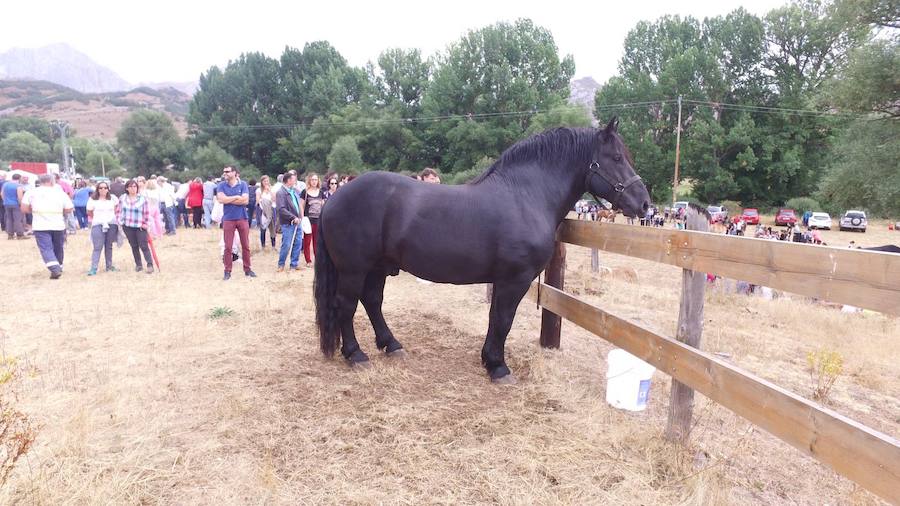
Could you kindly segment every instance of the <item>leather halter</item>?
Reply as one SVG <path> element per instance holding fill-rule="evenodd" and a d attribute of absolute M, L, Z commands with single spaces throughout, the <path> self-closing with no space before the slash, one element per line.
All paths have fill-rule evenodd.
<path fill-rule="evenodd" d="M 641 181 L 641 177 L 636 174 L 625 181 L 613 183 L 604 173 L 600 171 L 600 164 L 596 161 L 592 161 L 589 165 L 589 169 L 585 185 L 588 192 L 599 202 L 599 198 L 590 190 L 590 186 L 591 178 L 595 175 L 599 176 L 602 180 L 608 184 L 614 193 L 610 202 L 614 210 L 618 208 L 618 202 L 620 198 L 628 188 L 636 182 Z"/>

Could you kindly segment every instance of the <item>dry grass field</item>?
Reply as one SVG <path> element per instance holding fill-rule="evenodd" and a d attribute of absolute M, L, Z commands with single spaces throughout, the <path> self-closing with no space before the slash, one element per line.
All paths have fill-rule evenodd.
<path fill-rule="evenodd" d="M 163 271 L 150 276 L 133 272 L 127 246 L 114 252 L 121 272 L 88 278 L 89 246 L 85 232 L 69 239 L 63 279 L 50 282 L 33 241 L 0 241 L 0 289 L 4 294 L 0 352 L 14 359 L 21 378 L 5 387 L 40 428 L 34 448 L 18 465 L 0 492 L 1 504 L 877 504 L 876 497 L 699 395 L 690 449 L 673 448 L 662 440 L 670 380 L 658 371 L 654 377 L 648 410 L 636 414 L 616 410 L 605 404 L 605 357 L 611 345 L 569 323 L 563 323 L 562 351 L 544 351 L 537 344 L 541 314 L 532 303 L 522 303 L 508 341 L 507 356 L 519 384 L 502 387 L 490 384 L 478 360 L 488 315 L 484 286 L 423 285 L 405 273 L 388 280 L 385 307 L 387 320 L 410 356 L 392 361 L 375 354 L 372 330 L 360 309 L 356 327 L 374 367 L 354 371 L 338 360 L 324 360 L 318 352 L 311 297 L 312 271 L 276 275 L 274 253 L 255 251 L 256 278 L 222 282 L 216 232 L 180 230 L 177 236 L 157 241 Z M 808 397 L 813 387 L 806 369 L 806 353 L 826 347 L 842 354 L 845 367 L 830 396 L 829 407 L 896 438 L 900 433 L 900 321 L 877 313 L 845 314 L 795 296 L 766 300 L 709 290 L 702 348 L 793 391 Z M 591 274 L 588 249 L 568 246 L 567 291 L 671 336 L 676 324 L 680 269 L 601 253 L 604 266 L 634 266 L 638 282 Z M 866 246 L 900 242 L 900 233 L 888 232 L 884 222 L 874 222 L 868 234 L 825 232 L 827 243 L 843 248 L 851 238 Z"/>

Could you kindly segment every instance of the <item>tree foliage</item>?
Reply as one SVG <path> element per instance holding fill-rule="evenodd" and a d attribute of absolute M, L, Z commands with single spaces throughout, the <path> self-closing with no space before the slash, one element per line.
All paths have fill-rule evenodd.
<path fill-rule="evenodd" d="M 137 174 L 145 176 L 152 173 L 161 171 L 171 164 L 176 164 L 181 162 L 184 146 L 170 118 L 162 112 L 150 110 L 139 110 L 132 113 L 123 123 L 117 134 L 117 143 L 129 165 L 134 168 Z"/>
<path fill-rule="evenodd" d="M 328 166 L 329 170 L 343 173 L 350 172 L 358 172 L 362 165 L 362 159 L 358 148 L 356 139 L 352 136 L 346 135 L 337 139 L 332 145 L 332 147 L 327 157 Z"/>
<path fill-rule="evenodd" d="M 793 196 L 809 195 L 816 189 L 827 161 L 828 147 L 840 125 L 836 118 L 795 112 L 810 107 L 823 88 L 845 66 L 849 52 L 863 41 L 869 29 L 841 16 L 835 5 L 816 0 L 804 0 L 781 7 L 760 18 L 742 9 L 701 22 L 691 17 L 666 16 L 652 23 L 643 21 L 628 33 L 618 73 L 597 92 L 595 114 L 599 119 L 612 114 L 622 115 L 621 131 L 656 201 L 666 201 L 671 198 L 678 110 L 673 98 L 684 96 L 682 111 L 681 176 L 692 181 L 694 196 L 702 201 L 738 200 L 750 205 L 779 205 Z"/>
<path fill-rule="evenodd" d="M 16 131 L 8 134 L 0 140 L 0 159 L 9 161 L 30 162 L 48 162 L 53 158 L 50 152 L 50 147 L 39 138 L 30 132 L 26 131 Z"/>
<path fill-rule="evenodd" d="M 0 118 L 0 139 L 5 138 L 9 133 L 23 131 L 31 133 L 41 141 L 48 145 L 52 145 L 53 141 L 53 136 L 49 122 L 40 118 L 28 117 L 4 116 Z"/>
<path fill-rule="evenodd" d="M 288 47 L 277 61 L 256 53 L 245 54 L 222 69 L 214 66 L 201 77 L 199 89 L 192 102 L 189 117 L 195 143 L 200 146 L 212 140 L 241 162 L 251 162 L 271 175 L 289 168 L 320 170 L 329 164 L 328 157 L 338 140 L 350 135 L 355 140 L 361 163 L 356 169 L 418 170 L 427 165 L 439 166 L 445 172 L 468 169 L 484 156 L 495 156 L 530 131 L 533 115 L 563 105 L 575 67 L 571 56 L 561 57 L 550 32 L 525 19 L 510 23 L 500 23 L 472 31 L 436 58 L 424 59 L 419 50 L 387 49 L 364 69 L 351 67 L 335 48 L 325 41 L 309 43 L 301 50 Z M 534 118 L 543 124 L 584 124 L 584 116 L 557 110 L 549 116 Z"/>

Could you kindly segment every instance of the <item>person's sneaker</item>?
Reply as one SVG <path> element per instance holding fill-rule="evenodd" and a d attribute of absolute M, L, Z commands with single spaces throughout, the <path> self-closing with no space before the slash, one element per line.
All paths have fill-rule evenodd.
<path fill-rule="evenodd" d="M 278 273 L 284 272 L 285 269 L 284 266 L 278 266 L 277 271 Z"/>
<path fill-rule="evenodd" d="M 154 272 L 154 268 L 152 265 L 148 265 L 146 271 L 147 274 L 153 274 Z"/>
<path fill-rule="evenodd" d="M 225 271 L 224 273 L 223 280 L 230 280 L 231 276 L 231 272 L 229 272 Z"/>
<path fill-rule="evenodd" d="M 110 266 L 106 268 L 107 273 L 108 272 L 116 272 L 119 270 L 114 266 Z"/>
<path fill-rule="evenodd" d="M 50 279 L 51 279 L 55 280 L 60 278 L 62 274 L 62 271 L 58 269 L 55 269 L 51 271 L 50 275 Z"/>
<path fill-rule="evenodd" d="M 87 276 L 94 276 L 97 274 L 97 270 L 96 268 L 92 268 L 88 271 Z"/>
<path fill-rule="evenodd" d="M 251 270 L 247 271 L 245 271 L 245 276 L 248 277 L 255 278 L 258 276 Z"/>
<path fill-rule="evenodd" d="M 135 268 L 135 272 L 141 272 L 143 271 L 143 267 L 141 265 L 137 265 Z"/>

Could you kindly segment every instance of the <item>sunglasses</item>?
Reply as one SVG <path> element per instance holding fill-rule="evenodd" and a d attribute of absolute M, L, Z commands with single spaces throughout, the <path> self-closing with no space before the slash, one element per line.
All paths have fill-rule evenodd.
<path fill-rule="evenodd" d="M 337 182 L 336 181 L 333 181 L 329 182 L 329 185 L 332 186 L 336 186 L 337 184 Z"/>

